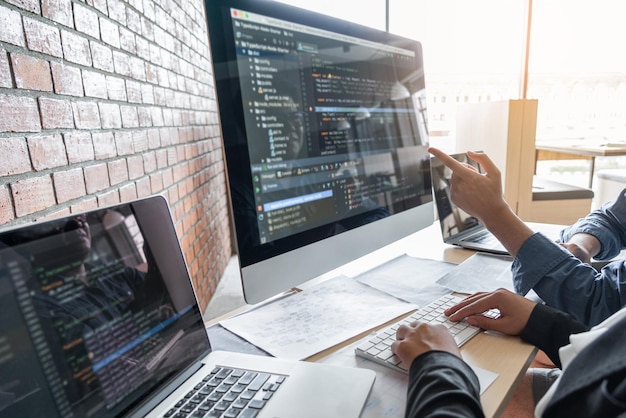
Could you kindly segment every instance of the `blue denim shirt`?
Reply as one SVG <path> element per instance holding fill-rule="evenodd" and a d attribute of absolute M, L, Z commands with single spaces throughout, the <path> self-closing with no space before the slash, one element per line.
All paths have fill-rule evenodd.
<path fill-rule="evenodd" d="M 587 264 L 582 263 L 565 249 L 551 241 L 541 233 L 536 233 L 522 245 L 512 265 L 513 281 L 516 291 L 521 294 L 526 294 L 531 288 L 548 305 L 568 313 L 580 321 L 590 326 L 596 325 L 626 305 L 626 260 L 612 261 L 599 272 Z M 619 251 L 626 248 L 626 188 L 616 200 L 608 203 L 561 232 L 561 241 L 566 242 L 573 234 L 583 232 L 595 236 L 601 242 L 601 250 L 596 259 L 609 259 L 618 255 Z"/>

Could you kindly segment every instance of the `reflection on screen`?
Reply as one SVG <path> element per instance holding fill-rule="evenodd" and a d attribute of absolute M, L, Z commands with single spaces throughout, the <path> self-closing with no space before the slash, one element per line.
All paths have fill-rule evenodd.
<path fill-rule="evenodd" d="M 430 184 L 424 181 L 429 172 L 427 147 L 425 94 L 420 51 L 373 42 L 232 8 L 230 9 L 243 111 L 253 185 L 253 198 L 248 199 L 256 215 L 257 243 L 264 244 L 324 225 L 331 225 L 326 234 L 331 235 L 415 206 L 431 195 Z"/>
<path fill-rule="evenodd" d="M 143 397 L 148 389 L 154 387 L 189 363 L 199 352 L 207 350 L 207 343 L 196 339 L 197 332 L 205 333 L 194 303 L 182 307 L 174 303 L 161 270 L 170 268 L 168 260 L 157 260 L 138 223 L 131 205 L 123 205 L 115 210 L 103 210 L 26 227 L 0 235 L 0 353 L 0 415 L 31 416 L 39 409 L 42 416 L 105 417 L 116 415 Z"/>
<path fill-rule="evenodd" d="M 438 215 L 440 221 L 440 225 L 444 239 L 479 225 L 479 221 L 476 217 L 472 216 L 453 203 L 450 197 L 452 170 L 443 164 L 439 159 L 433 158 L 431 162 L 433 192 L 435 196 Z M 474 167 L 477 171 L 481 171 L 480 167 L 475 161 L 471 159 L 464 153 L 450 155 L 455 159 L 464 164 Z"/>

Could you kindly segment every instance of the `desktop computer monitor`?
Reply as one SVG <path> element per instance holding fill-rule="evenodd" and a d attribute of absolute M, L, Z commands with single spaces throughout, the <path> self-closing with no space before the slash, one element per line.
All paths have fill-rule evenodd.
<path fill-rule="evenodd" d="M 217 99 L 244 295 L 247 303 L 256 303 L 294 287 L 432 224 L 434 219 L 428 147 L 425 81 L 421 46 L 419 42 L 272 1 L 258 0 L 206 0 L 206 9 Z"/>

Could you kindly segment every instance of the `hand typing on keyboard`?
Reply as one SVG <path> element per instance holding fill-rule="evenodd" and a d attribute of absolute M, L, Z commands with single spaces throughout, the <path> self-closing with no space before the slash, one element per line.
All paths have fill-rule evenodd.
<path fill-rule="evenodd" d="M 500 289 L 489 293 L 485 292 L 473 294 L 455 305 L 445 310 L 444 314 L 448 316 L 451 321 L 467 320 L 469 324 L 483 329 L 496 331 L 511 335 L 519 335 L 525 327 L 532 312 L 536 305 L 536 303 L 522 296 L 516 294 L 505 289 Z M 500 312 L 496 317 L 485 313 L 496 309 Z"/>
<path fill-rule="evenodd" d="M 510 335 L 518 335 L 525 327 L 536 303 L 505 289 L 500 289 L 493 292 L 476 293 L 447 308 L 443 312 L 451 322 L 464 321 L 474 327 L 501 332 Z M 447 351 L 460 357 L 457 343 L 445 325 L 437 325 L 415 322 L 410 324 L 405 324 L 398 327 L 396 335 L 396 341 L 392 343 L 390 348 L 392 353 L 401 360 L 400 368 L 408 369 L 415 358 L 428 351 L 435 350 Z"/>
<path fill-rule="evenodd" d="M 439 324 L 435 325 L 421 322 L 415 322 L 408 325 L 402 325 L 398 328 L 396 336 L 396 341 L 392 343 L 391 350 L 402 362 L 403 368 L 408 369 L 415 358 L 424 353 L 432 350 L 447 351 L 461 358 L 460 351 L 457 344 L 452 335 L 444 325 Z"/>

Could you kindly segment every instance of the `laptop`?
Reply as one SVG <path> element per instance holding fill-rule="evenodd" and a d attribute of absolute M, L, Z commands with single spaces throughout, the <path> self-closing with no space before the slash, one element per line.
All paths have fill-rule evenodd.
<path fill-rule="evenodd" d="M 434 198 L 443 239 L 445 243 L 473 250 L 503 255 L 508 255 L 509 253 L 496 237 L 490 232 L 478 218 L 472 216 L 454 204 L 450 198 L 450 181 L 452 173 L 439 159 L 432 157 L 431 162 L 431 172 Z M 564 227 L 556 225 L 526 222 L 532 229 L 541 232 L 549 238 L 555 241 L 559 241 L 559 232 Z M 464 153 L 457 153 L 450 156 L 461 162 L 472 166 L 481 172 L 480 166 Z"/>
<path fill-rule="evenodd" d="M 0 232 L 0 416 L 31 417 L 177 417 L 181 416 L 336 417 L 359 417 L 376 376 L 372 370 L 316 364 L 241 353 L 212 350 L 166 200 L 159 195 L 50 221 L 25 225 Z"/>

